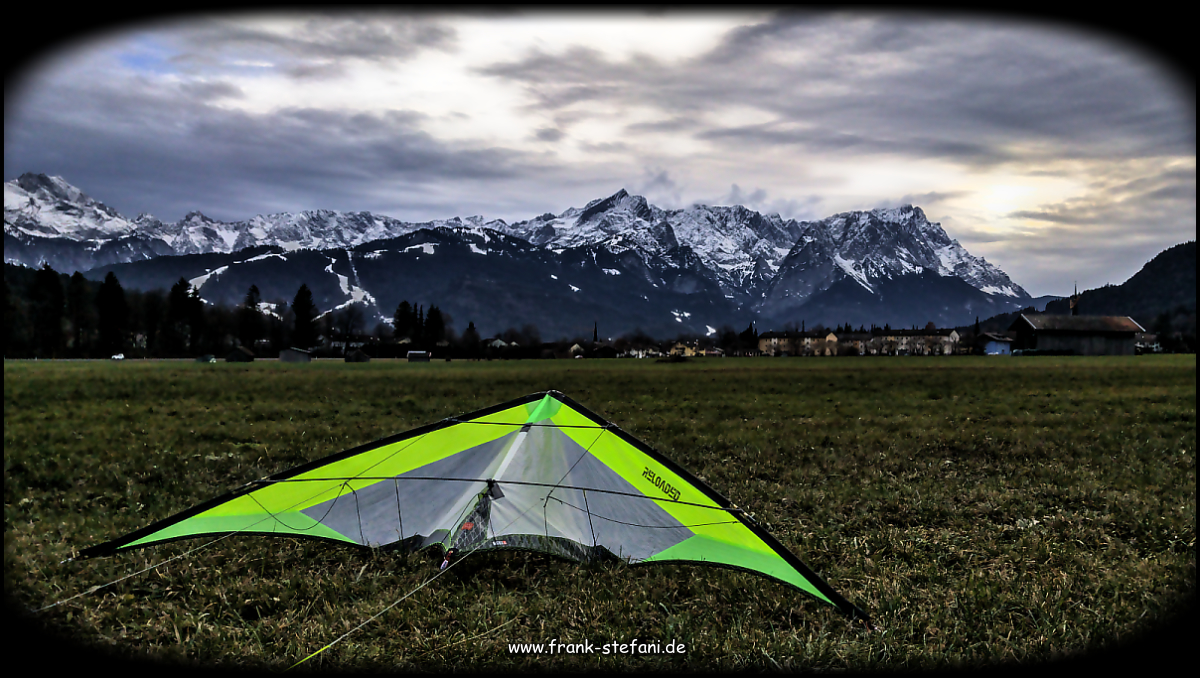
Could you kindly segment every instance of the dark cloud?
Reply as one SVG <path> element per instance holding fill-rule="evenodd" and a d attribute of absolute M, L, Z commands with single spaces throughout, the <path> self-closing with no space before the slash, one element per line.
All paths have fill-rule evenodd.
<path fill-rule="evenodd" d="M 770 125 L 697 127 L 696 137 L 750 148 L 789 144 L 817 153 L 894 154 L 947 160 L 975 167 L 1007 163 L 1039 163 L 1050 159 L 1195 155 L 1194 106 L 1168 70 L 1117 40 L 1055 26 L 983 17 L 951 21 L 910 14 L 842 15 L 827 13 L 779 13 L 763 23 L 733 29 L 711 52 L 681 63 L 668 63 L 643 56 L 617 61 L 591 49 L 573 49 L 559 56 L 533 51 L 521 58 L 484 67 L 482 72 L 523 85 L 534 108 L 557 110 L 583 102 L 660 108 L 664 122 L 630 124 L 630 133 L 683 128 L 698 116 L 734 103 L 775 115 Z"/>
<path fill-rule="evenodd" d="M 806 37 L 818 37 L 825 33 L 822 28 L 828 21 L 820 14 L 801 12 L 783 12 L 776 14 L 763 23 L 734 28 L 727 33 L 717 47 L 701 57 L 703 62 L 708 66 L 735 65 L 751 59 L 772 48 Z"/>
<path fill-rule="evenodd" d="M 625 126 L 625 131 L 632 134 L 645 133 L 674 132 L 698 128 L 698 123 L 694 118 L 677 116 L 667 119 L 649 122 L 633 123 Z"/>
<path fill-rule="evenodd" d="M 584 150 L 608 153 L 623 153 L 630 150 L 630 145 L 624 142 L 604 142 L 594 143 L 581 141 L 578 146 Z"/>
<path fill-rule="evenodd" d="M 556 142 L 562 139 L 566 135 L 563 131 L 557 128 L 548 127 L 536 130 L 535 137 L 539 140 L 543 141 Z"/>
<path fill-rule="evenodd" d="M 745 206 L 758 205 L 765 201 L 767 197 L 765 189 L 757 188 L 748 195 L 743 192 L 739 185 L 735 183 L 731 185 L 730 193 L 718 204 L 731 205 L 743 205 Z"/>
<path fill-rule="evenodd" d="M 777 124 L 764 124 L 735 127 L 716 127 L 697 132 L 694 137 L 722 143 L 725 148 L 797 146 L 809 152 L 854 156 L 859 155 L 900 155 L 915 158 L 935 158 L 954 161 L 969 165 L 989 165 L 1022 159 L 1006 149 L 981 142 L 913 136 L 893 137 L 885 132 L 881 135 L 863 135 L 826 128 L 785 128 Z"/>
<path fill-rule="evenodd" d="M 453 49 L 456 42 L 456 32 L 440 20 L 385 11 L 333 11 L 306 14 L 293 30 L 281 32 L 250 24 L 215 20 L 195 20 L 186 22 L 176 36 L 180 52 L 171 58 L 176 64 L 201 67 L 215 63 L 225 63 L 238 58 L 283 59 L 283 70 L 297 76 L 310 76 L 321 72 L 323 67 L 337 68 L 324 63 L 349 59 L 377 62 L 407 59 L 426 49 Z"/>
<path fill-rule="evenodd" d="M 239 99 L 244 98 L 245 94 L 241 89 L 231 83 L 219 81 L 211 82 L 201 81 L 197 82 L 184 82 L 179 85 L 179 89 L 184 96 L 195 101 L 209 101 L 224 98 L 230 98 Z"/>
<path fill-rule="evenodd" d="M 304 62 L 287 65 L 281 69 L 283 73 L 296 80 L 329 80 L 345 75 L 347 71 L 344 63 L 337 61 L 326 61 L 324 62 Z"/>
<path fill-rule="evenodd" d="M 670 176 L 669 170 L 659 167 L 645 167 L 641 178 L 630 183 L 630 189 L 634 194 L 643 196 L 651 203 L 665 209 L 678 209 L 685 206 L 682 200 L 683 186 Z"/>
<path fill-rule="evenodd" d="M 148 210 L 169 221 L 197 208 L 218 219 L 241 219 L 266 211 L 320 208 L 356 210 L 381 208 L 377 186 L 389 184 L 415 188 L 443 183 L 503 180 L 541 175 L 545 161 L 514 150 L 438 140 L 415 127 L 425 114 L 402 110 L 374 114 L 310 108 L 289 108 L 261 115 L 215 107 L 196 100 L 183 105 L 172 86 L 155 86 L 136 78 L 124 81 L 44 88 L 21 104 L 18 119 L 5 121 L 5 178 L 28 171 L 58 174 L 127 215 Z"/>

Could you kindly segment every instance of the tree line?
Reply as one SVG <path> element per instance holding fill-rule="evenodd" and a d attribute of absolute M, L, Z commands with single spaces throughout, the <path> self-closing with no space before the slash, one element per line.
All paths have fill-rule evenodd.
<path fill-rule="evenodd" d="M 400 301 L 393 315 L 391 327 L 381 322 L 368 334 L 363 306 L 352 303 L 321 314 L 307 285 L 301 285 L 291 303 L 265 303 L 257 286 L 251 285 L 242 303 L 233 308 L 207 303 L 187 280 L 181 277 L 168 291 L 125 290 L 111 271 L 99 284 L 77 272 L 70 276 L 54 271 L 48 264 L 37 270 L 6 264 L 4 280 L 6 358 L 105 358 L 120 354 L 130 357 L 181 358 L 210 354 L 222 357 L 238 346 L 246 346 L 260 356 L 272 356 L 289 347 L 347 353 L 351 346 L 371 345 L 377 353 L 390 346 L 390 354 L 401 356 L 408 350 L 427 350 L 469 358 L 510 357 L 534 358 L 577 344 L 593 346 L 599 337 L 574 337 L 545 345 L 535 324 L 513 327 L 485 340 L 471 321 L 460 336 L 453 331 L 452 318 L 438 307 Z M 758 333 L 753 323 L 740 332 L 725 324 L 713 337 L 678 336 L 678 340 L 689 340 L 723 348 L 730 355 L 756 349 Z M 660 347 L 661 342 L 636 329 L 611 343 L 620 349 Z"/>
<path fill-rule="evenodd" d="M 224 355 L 238 346 L 246 346 L 259 355 L 277 355 L 283 348 L 296 347 L 307 349 L 337 343 L 343 349 L 354 340 L 363 338 L 365 318 L 362 306 L 351 304 L 321 314 L 307 285 L 301 285 L 291 303 L 264 301 L 257 286 L 251 285 L 242 303 L 233 308 L 207 303 L 187 280 L 181 277 L 168 291 L 125 290 L 114 273 L 109 272 L 101 283 L 86 279 L 81 273 L 60 274 L 47 264 L 36 270 L 6 263 L 4 276 L 5 358 L 106 358 L 120 354 L 129 357 L 193 357 L 207 354 Z M 400 304 L 393 319 L 397 330 L 376 327 L 375 336 L 385 335 L 388 340 L 405 338 L 412 348 L 432 347 L 447 338 L 449 317 L 436 306 L 415 306 L 406 301 Z"/>
<path fill-rule="evenodd" d="M 5 337 L 3 354 L 8 358 L 105 358 L 122 353 L 128 357 L 179 358 L 210 354 L 223 357 L 238 346 L 248 347 L 259 357 L 273 357 L 286 347 L 313 349 L 319 355 L 339 356 L 361 346 L 375 357 L 402 357 L 409 350 L 431 350 L 436 355 L 469 358 L 513 357 L 532 358 L 561 354 L 575 344 L 588 347 L 607 343 L 620 351 L 662 349 L 664 343 L 637 329 L 609 342 L 599 342 L 597 334 L 544 343 L 535 324 L 513 327 L 484 339 L 471 321 L 461 335 L 455 333 L 452 317 L 437 306 L 400 301 L 389 324 L 380 322 L 368 333 L 364 305 L 351 303 L 321 313 L 307 285 L 301 285 L 290 304 L 279 300 L 264 302 L 257 286 L 251 285 L 241 304 L 232 308 L 203 301 L 197 288 L 181 277 L 169 290 L 125 290 L 111 271 L 102 282 L 89 281 L 79 271 L 70 276 L 56 272 L 48 264 L 37 270 L 5 263 L 4 288 Z M 741 332 L 726 323 L 709 336 L 680 334 L 676 339 L 701 348 L 721 348 L 725 355 L 745 355 L 757 352 L 759 332 L 752 322 Z M 857 331 L 847 322 L 832 330 L 838 334 Z M 785 331 L 806 331 L 804 324 L 787 323 Z M 816 324 L 810 332 L 826 332 L 825 326 Z"/>

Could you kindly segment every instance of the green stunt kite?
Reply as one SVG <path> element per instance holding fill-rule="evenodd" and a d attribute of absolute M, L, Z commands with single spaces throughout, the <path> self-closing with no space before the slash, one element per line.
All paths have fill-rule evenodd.
<path fill-rule="evenodd" d="M 262 479 L 122 537 L 82 550 L 80 558 L 105 556 L 173 540 L 236 533 L 307 537 L 410 552 L 433 546 L 459 553 L 506 549 L 535 550 L 585 563 L 614 558 L 633 564 L 679 561 L 739 568 L 787 583 L 871 626 L 865 612 L 842 597 L 746 513 L 667 458 L 557 391 L 546 391 L 433 424 L 326 457 Z"/>

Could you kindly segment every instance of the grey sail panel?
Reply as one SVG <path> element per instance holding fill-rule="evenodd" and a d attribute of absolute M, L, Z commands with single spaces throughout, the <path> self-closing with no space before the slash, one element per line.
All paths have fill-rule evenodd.
<path fill-rule="evenodd" d="M 578 443 L 560 431 L 549 427 L 534 427 L 521 450 L 523 454 L 512 461 L 497 481 L 506 496 L 493 502 L 491 525 L 497 536 L 526 534 L 570 540 L 589 547 L 602 546 L 625 560 L 641 561 L 692 536 L 693 532 L 597 459 Z M 528 484 L 504 483 L 505 479 L 517 479 Z"/>
<path fill-rule="evenodd" d="M 305 509 L 303 513 L 368 546 L 386 545 L 416 536 L 428 537 L 438 530 L 453 530 L 457 520 L 474 506 L 478 496 L 488 486 L 484 480 L 511 443 L 514 433 L 398 475 L 391 481 L 385 480 Z"/>

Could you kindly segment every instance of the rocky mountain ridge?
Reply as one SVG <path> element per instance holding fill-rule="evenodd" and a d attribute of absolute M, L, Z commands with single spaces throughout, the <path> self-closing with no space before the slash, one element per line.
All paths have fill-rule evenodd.
<path fill-rule="evenodd" d="M 443 239 L 471 241 L 469 248 L 440 248 L 454 258 L 480 251 L 481 238 L 510 238 L 523 244 L 503 256 L 538 256 L 558 267 L 572 261 L 586 269 L 586 262 L 622 284 L 608 292 L 612 298 L 689 295 L 701 306 L 730 315 L 781 324 L 803 318 L 820 322 L 809 311 L 834 312 L 827 294 L 854 299 L 854 317 L 881 316 L 898 296 L 887 291 L 912 276 L 934 276 L 929 284 L 904 288 L 928 290 L 935 298 L 906 301 L 906 315 L 921 314 L 913 322 L 998 312 L 1026 303 L 1030 296 L 997 267 L 970 254 L 916 206 L 849 212 L 814 221 L 798 221 L 759 213 L 742 206 L 697 206 L 665 211 L 624 190 L 584 205 L 510 224 L 480 216 L 415 223 L 366 212 L 309 211 L 263 215 L 232 223 L 221 222 L 194 211 L 175 223 L 165 223 L 145 213 L 130 221 L 59 177 L 27 174 L 5 185 L 5 261 L 33 266 L 45 261 L 58 270 L 96 270 L 169 256 L 231 254 L 253 247 L 277 247 L 281 255 L 303 251 L 388 251 L 386 243 L 419 233 L 440 233 Z M 378 300 L 377 317 L 391 317 L 383 299 L 392 295 L 375 290 L 366 295 Z M 517 286 L 518 269 L 490 282 L 494 286 Z M 682 325 L 691 312 L 677 309 L 668 319 Z M 197 272 L 195 278 L 229 275 L 215 270 Z M 227 266 L 254 265 L 254 257 L 243 257 Z M 690 329 L 706 333 L 713 318 Z M 960 281 L 966 285 L 939 284 L 936 278 Z M 428 289 L 432 281 L 410 283 Z M 348 291 L 341 304 L 356 300 Z M 845 285 L 856 285 L 861 291 L 850 293 Z"/>

